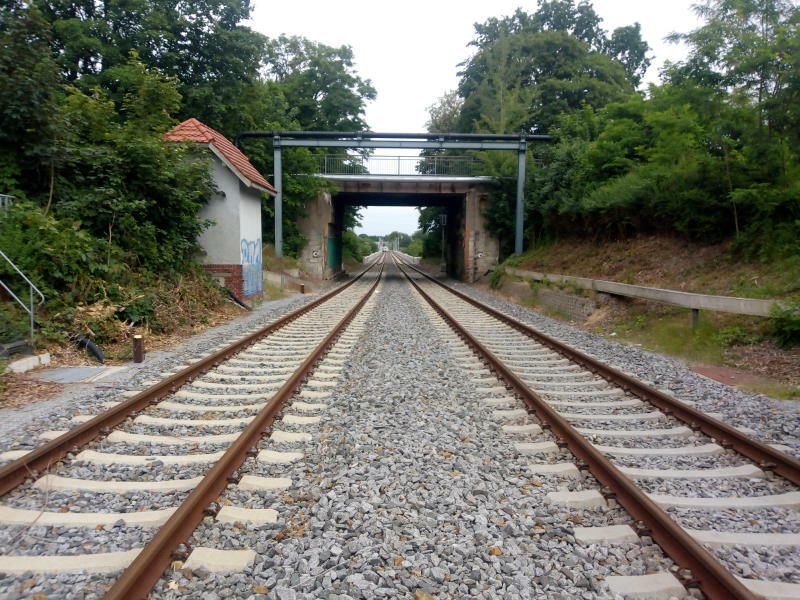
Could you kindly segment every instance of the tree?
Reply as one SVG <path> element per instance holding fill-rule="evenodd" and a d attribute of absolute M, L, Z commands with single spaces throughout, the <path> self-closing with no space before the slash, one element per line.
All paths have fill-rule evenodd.
<path fill-rule="evenodd" d="M 399 240 L 398 241 L 398 246 L 400 250 L 406 249 L 411 243 L 412 239 L 408 234 L 396 231 L 391 232 L 391 233 L 384 237 L 384 241 L 391 246 L 395 239 Z"/>
<path fill-rule="evenodd" d="M 584 43 L 590 52 L 601 53 L 621 63 L 634 85 L 638 85 L 650 62 L 647 56 L 648 46 L 641 38 L 639 23 L 615 29 L 610 38 L 600 26 L 602 20 L 588 1 L 581 1 L 576 4 L 573 0 L 546 0 L 541 2 L 537 12 L 530 14 L 518 8 L 512 16 L 501 18 L 491 18 L 482 24 L 475 24 L 475 39 L 470 43 L 478 48 L 476 56 L 463 62 L 462 81 L 459 87 L 459 95 L 466 98 L 481 78 L 480 64 L 472 64 L 482 50 L 495 44 L 503 38 L 526 34 L 534 34 L 546 32 L 562 32 Z"/>
<path fill-rule="evenodd" d="M 0 89 L 4 90 L 0 109 L 0 193 L 40 196 L 47 194 L 53 180 L 56 157 L 56 141 L 59 135 L 57 112 L 61 94 L 59 73 L 50 51 L 49 27 L 37 9 L 17 0 L 0 7 Z"/>
<path fill-rule="evenodd" d="M 161 135 L 173 122 L 172 117 L 180 102 L 176 82 L 148 69 L 133 58 L 129 62 L 122 110 L 118 112 L 114 102 L 100 90 L 87 94 L 75 88 L 70 89 L 61 112 L 67 129 L 55 185 L 54 214 L 62 218 L 80 218 L 82 228 L 97 238 L 104 239 L 110 254 L 114 245 L 124 251 L 129 265 L 157 272 L 183 271 L 191 262 L 197 250 L 197 236 L 206 225 L 196 214 L 214 190 L 207 161 L 187 159 L 187 150 L 164 142 Z"/>
<path fill-rule="evenodd" d="M 50 24 L 54 52 L 64 78 L 87 92 L 99 85 L 117 102 L 122 101 L 118 91 L 121 81 L 120 69 L 124 70 L 131 52 L 135 51 L 143 64 L 176 78 L 183 102 L 179 116 L 198 118 L 230 136 L 243 128 L 237 114 L 241 106 L 240 97 L 250 95 L 264 59 L 266 37 L 239 23 L 250 17 L 250 0 L 209 0 L 178 3 L 168 0 L 106 0 L 100 3 L 90 0 L 35 0 L 35 4 Z"/>
<path fill-rule="evenodd" d="M 741 90 L 751 95 L 760 106 L 782 89 L 785 84 L 783 78 L 788 57 L 782 52 L 788 39 L 796 36 L 800 11 L 790 0 L 705 0 L 702 4 L 694 5 L 695 12 L 707 21 L 703 26 L 686 34 L 671 34 L 671 40 L 687 42 L 691 48 L 688 63 L 699 77 L 704 70 L 720 77 L 719 81 L 723 86 Z"/>
<path fill-rule="evenodd" d="M 426 123 L 427 132 L 438 133 L 456 132 L 459 119 L 459 116 L 463 106 L 463 100 L 454 89 L 442 95 L 436 102 L 427 108 L 429 119 Z"/>
<path fill-rule="evenodd" d="M 281 36 L 267 44 L 265 70 L 267 78 L 280 83 L 285 97 L 292 109 L 292 116 L 303 130 L 344 131 L 361 131 L 367 128 L 363 118 L 366 101 L 375 99 L 376 92 L 370 81 L 360 78 L 353 69 L 353 53 L 349 46 L 334 48 L 299 37 Z"/>
<path fill-rule="evenodd" d="M 476 54 L 465 63 L 458 89 L 459 95 L 465 99 L 459 122 L 459 129 L 466 132 L 487 127 L 495 132 L 498 127 L 521 127 L 525 131 L 545 133 L 554 126 L 558 115 L 564 111 L 577 110 L 585 104 L 597 107 L 622 98 L 633 90 L 633 82 L 627 70 L 639 68 L 634 64 L 625 68 L 621 62 L 601 51 L 593 50 L 591 46 L 568 31 L 546 29 L 539 31 L 533 28 L 501 36 L 490 43 L 482 44 Z M 619 37 L 616 43 L 622 48 L 623 38 L 632 43 L 634 35 L 629 30 L 627 38 Z M 631 50 L 631 56 L 637 53 Z"/>

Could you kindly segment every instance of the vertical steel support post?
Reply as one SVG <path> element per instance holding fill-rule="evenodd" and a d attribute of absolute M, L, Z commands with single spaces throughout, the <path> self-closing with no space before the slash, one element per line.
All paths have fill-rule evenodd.
<path fill-rule="evenodd" d="M 282 246 L 283 229 L 282 226 L 282 161 L 280 136 L 274 136 L 273 140 L 274 162 L 274 186 L 276 190 L 276 195 L 274 201 L 274 227 L 275 249 L 276 256 L 283 257 Z"/>
<path fill-rule="evenodd" d="M 520 138 L 520 144 L 518 152 L 518 172 L 516 202 L 515 221 L 515 253 L 520 255 L 523 251 L 524 210 L 524 190 L 527 142 L 524 136 Z"/>

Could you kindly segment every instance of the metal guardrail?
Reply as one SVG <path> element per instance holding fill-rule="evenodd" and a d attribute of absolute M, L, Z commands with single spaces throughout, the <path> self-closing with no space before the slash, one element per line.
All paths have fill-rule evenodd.
<path fill-rule="evenodd" d="M 427 175 L 436 176 L 456 176 L 471 177 L 477 174 L 480 161 L 470 156 L 374 156 L 364 157 L 353 155 L 344 156 L 340 155 L 320 155 L 319 160 L 319 174 L 326 175 L 368 175 L 397 176 Z"/>
<path fill-rule="evenodd" d="M 45 301 L 45 297 L 39 289 L 30 280 L 10 259 L 1 249 L 0 255 L 28 285 L 29 298 L 28 305 L 14 293 L 8 285 L 0 279 L 0 286 L 28 313 L 30 321 L 30 339 L 32 345 L 34 341 L 34 317 L 36 309 L 42 306 Z M 34 292 L 40 299 L 38 303 L 34 305 Z"/>
<path fill-rule="evenodd" d="M 724 296 L 708 295 L 628 284 L 617 282 L 556 274 L 543 273 L 508 267 L 503 268 L 509 274 L 526 279 L 572 285 L 581 288 L 610 294 L 654 301 L 690 309 L 693 311 L 706 310 L 756 316 L 770 316 L 772 307 L 780 301 Z M 692 318 L 696 317 L 695 311 Z"/>

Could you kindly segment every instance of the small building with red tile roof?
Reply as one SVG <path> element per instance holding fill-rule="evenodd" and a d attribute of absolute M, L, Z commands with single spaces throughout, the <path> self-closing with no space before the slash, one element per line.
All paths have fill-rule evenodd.
<path fill-rule="evenodd" d="M 263 193 L 275 196 L 276 190 L 258 171 L 241 151 L 223 135 L 193 117 L 176 126 L 165 134 L 164 139 L 171 142 L 188 143 L 208 148 L 213 156 L 211 172 L 218 191 L 200 211 L 200 218 L 212 220 L 213 224 L 200 235 L 198 242 L 204 250 L 202 261 L 205 267 L 221 284 L 227 286 L 240 300 L 263 293 L 261 203 Z"/>

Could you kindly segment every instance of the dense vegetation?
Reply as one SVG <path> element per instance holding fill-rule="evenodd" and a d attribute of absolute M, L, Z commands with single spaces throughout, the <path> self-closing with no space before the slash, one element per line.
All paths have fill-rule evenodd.
<path fill-rule="evenodd" d="M 695 9 L 705 22 L 697 30 L 672 36 L 687 43 L 690 50 L 686 61 L 665 66 L 659 85 L 638 86 L 649 61 L 637 24 L 606 33 L 590 3 L 570 0 L 543 1 L 532 15 L 520 10 L 510 17 L 475 25 L 474 54 L 463 63 L 458 89 L 442 97 L 432 108 L 429 130 L 493 133 L 521 132 L 553 134 L 555 142 L 537 146 L 530 154 L 525 203 L 527 245 L 546 237 L 570 235 L 609 238 L 645 232 L 667 232 L 713 243 L 734 237 L 741 256 L 766 259 L 800 253 L 800 114 L 797 109 L 800 92 L 800 9 L 789 0 L 706 0 Z M 493 232 L 505 242 L 504 253 L 511 252 L 515 166 L 513 153 L 479 154 L 490 174 L 506 178 L 487 215 Z M 423 213 L 419 224 L 435 231 L 437 226 Z"/>
<path fill-rule="evenodd" d="M 0 7 L 0 176 L 0 193 L 15 195 L 16 201 L 6 216 L 0 214 L 2 249 L 39 284 L 48 298 L 45 333 L 76 329 L 101 340 L 113 338 L 105 321 L 146 322 L 153 328 L 175 324 L 176 320 L 157 318 L 164 287 L 195 288 L 198 312 L 185 320 L 197 320 L 204 308 L 220 300 L 197 267 L 197 234 L 206 226 L 196 214 L 213 190 L 204 156 L 161 140 L 164 132 L 180 120 L 193 116 L 230 137 L 244 129 L 364 129 L 363 104 L 376 94 L 371 84 L 354 73 L 350 48 L 333 48 L 294 36 L 269 39 L 241 24 L 250 14 L 250 0 L 211 0 L 176 3 L 165 0 L 104 1 L 10 0 Z M 304 200 L 316 194 L 324 184 L 306 177 L 287 175 L 284 180 L 287 253 L 296 254 L 304 243 L 293 227 Z M 285 173 L 315 172 L 316 156 L 303 148 L 284 152 Z M 258 170 L 270 174 L 272 154 L 270 145 L 254 141 L 247 151 Z M 264 240 L 272 241 L 271 204 L 265 199 Z M 10 328 L 14 313 L 4 310 L 0 330 Z M 79 314 L 101 315 L 93 322 L 75 318 Z M 9 274 L 0 265 L 0 276 Z"/>

